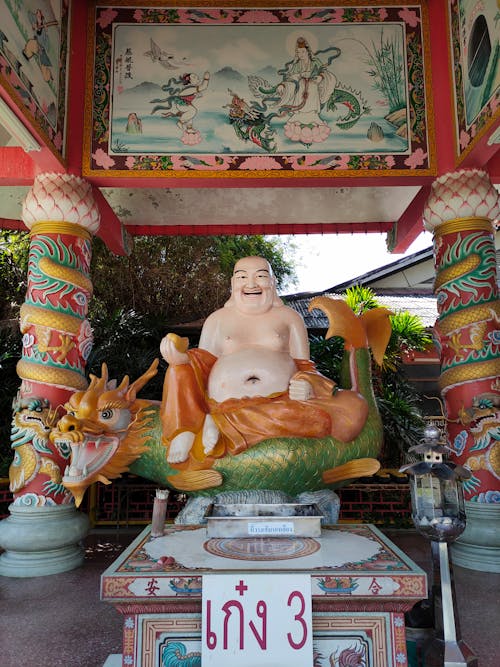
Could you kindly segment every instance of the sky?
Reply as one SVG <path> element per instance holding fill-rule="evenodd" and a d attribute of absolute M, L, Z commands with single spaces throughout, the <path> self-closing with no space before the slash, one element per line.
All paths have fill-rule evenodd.
<path fill-rule="evenodd" d="M 287 237 L 297 247 L 291 258 L 294 263 L 298 281 L 296 285 L 287 287 L 283 292 L 289 294 L 301 292 L 320 291 L 388 264 L 432 246 L 432 234 L 423 231 L 404 254 L 390 254 L 386 246 L 386 234 L 354 234 L 326 235 L 316 234 Z"/>

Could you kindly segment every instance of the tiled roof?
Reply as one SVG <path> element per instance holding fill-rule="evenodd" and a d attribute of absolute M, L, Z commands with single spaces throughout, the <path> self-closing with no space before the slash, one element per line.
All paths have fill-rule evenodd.
<path fill-rule="evenodd" d="M 405 311 L 420 317 L 425 327 L 433 327 L 438 316 L 436 301 L 436 297 L 415 295 L 381 295 L 377 293 L 376 298 L 380 305 L 388 308 L 395 313 Z M 305 322 L 308 329 L 319 329 L 328 328 L 328 320 L 326 316 L 322 311 L 315 309 L 310 313 L 308 309 L 309 304 L 314 297 L 319 295 L 312 293 L 306 294 L 294 295 L 287 297 L 283 297 L 285 303 L 301 314 Z M 331 292 L 323 292 L 320 296 L 326 296 L 336 299 L 342 298 L 342 294 Z"/>

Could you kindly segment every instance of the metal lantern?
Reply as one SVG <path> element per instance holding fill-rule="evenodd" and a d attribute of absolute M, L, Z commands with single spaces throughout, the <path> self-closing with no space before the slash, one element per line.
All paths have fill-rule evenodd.
<path fill-rule="evenodd" d="M 410 485 L 413 523 L 418 531 L 431 541 L 435 582 L 440 575 L 440 585 L 433 586 L 436 632 L 436 638 L 427 649 L 425 665 L 429 667 L 440 665 L 447 667 L 477 667 L 477 659 L 467 645 L 458 636 L 455 620 L 455 603 L 453 585 L 448 556 L 448 543 L 460 537 L 466 526 L 465 508 L 461 481 L 470 478 L 471 472 L 466 468 L 442 458 L 446 453 L 451 452 L 450 448 L 441 443 L 441 432 L 435 425 L 428 425 L 424 431 L 424 438 L 419 445 L 412 447 L 409 451 L 423 456 L 423 460 L 403 466 L 400 471 L 410 475 Z"/>
<path fill-rule="evenodd" d="M 435 425 L 425 427 L 423 442 L 413 447 L 409 451 L 422 455 L 424 460 L 401 467 L 401 471 L 410 475 L 410 485 L 413 523 L 418 531 L 433 541 L 442 542 L 453 542 L 464 530 L 466 525 L 465 508 L 461 480 L 470 478 L 471 473 L 467 468 L 443 459 L 443 454 L 451 452 L 450 448 L 440 443 L 441 433 Z"/>

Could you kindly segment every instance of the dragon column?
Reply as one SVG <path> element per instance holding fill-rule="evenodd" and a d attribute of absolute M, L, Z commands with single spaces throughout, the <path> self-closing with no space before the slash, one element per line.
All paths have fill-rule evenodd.
<path fill-rule="evenodd" d="M 60 448 L 48 439 L 60 408 L 74 391 L 86 389 L 85 364 L 92 346 L 91 327 L 86 317 L 92 288 L 89 272 L 91 256 L 91 235 L 99 229 L 100 215 L 88 182 L 68 174 L 42 174 L 37 177 L 23 204 L 23 221 L 30 231 L 30 249 L 27 293 L 20 314 L 20 327 L 23 338 L 22 356 L 17 367 L 21 387 L 13 406 L 12 444 L 15 458 L 9 469 L 10 488 L 14 495 L 14 501 L 9 508 L 10 516 L 0 524 L 0 544 L 6 551 L 0 558 L 0 574 L 22 577 L 61 572 L 79 566 L 84 558 L 79 542 L 88 530 L 88 517 L 75 510 L 72 496 L 62 486 L 62 476 L 69 461 L 70 451 Z"/>
<path fill-rule="evenodd" d="M 488 571 L 500 571 L 500 304 L 497 281 L 496 256 L 493 225 L 500 213 L 499 194 L 491 184 L 485 171 L 471 169 L 445 174 L 435 181 L 424 211 L 425 227 L 434 233 L 435 289 L 439 317 L 435 331 L 441 359 L 440 387 L 446 408 L 448 439 L 458 462 L 469 467 L 474 475 L 464 485 L 467 514 L 467 529 L 453 548 L 453 560 L 461 566 Z"/>
<path fill-rule="evenodd" d="M 20 326 L 23 337 L 23 353 L 17 367 L 18 376 L 22 379 L 21 392 L 22 397 L 42 395 L 50 400 L 53 408 L 65 402 L 70 394 L 87 387 L 84 370 L 92 344 L 91 328 L 86 318 L 92 287 L 89 273 L 91 254 L 91 235 L 99 229 L 100 216 L 92 195 L 90 184 L 82 179 L 66 174 L 45 174 L 37 177 L 23 205 L 23 221 L 30 230 L 31 237 L 27 295 L 20 314 Z"/>

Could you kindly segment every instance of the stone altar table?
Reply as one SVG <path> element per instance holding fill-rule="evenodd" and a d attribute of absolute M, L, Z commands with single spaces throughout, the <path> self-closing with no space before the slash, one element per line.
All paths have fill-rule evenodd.
<path fill-rule="evenodd" d="M 427 597 L 426 575 L 373 525 L 336 525 L 322 527 L 321 537 L 207 538 L 206 526 L 167 526 L 163 536 L 152 538 L 148 526 L 103 574 L 101 580 L 101 600 L 114 605 L 123 616 L 123 655 L 109 657 L 105 667 L 122 664 L 131 667 L 170 667 L 176 665 L 201 665 L 202 593 L 204 575 L 236 573 L 240 574 L 261 573 L 271 576 L 286 573 L 308 574 L 311 578 L 314 667 L 325 667 L 354 664 L 369 667 L 405 667 L 407 661 L 404 613 L 418 601 Z"/>

